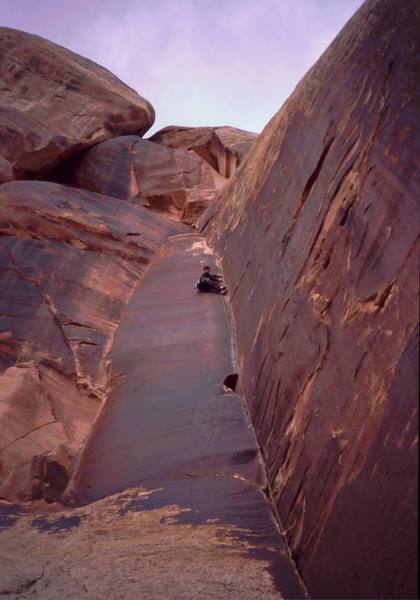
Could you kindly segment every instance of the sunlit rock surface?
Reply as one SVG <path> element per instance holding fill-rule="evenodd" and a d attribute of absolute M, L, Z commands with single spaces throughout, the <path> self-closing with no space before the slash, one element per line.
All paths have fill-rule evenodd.
<path fill-rule="evenodd" d="M 57 462 L 70 474 L 73 465 L 72 458 L 80 447 L 106 395 L 110 381 L 107 356 L 123 308 L 140 276 L 167 235 L 181 231 L 183 227 L 145 209 L 116 199 L 51 183 L 24 181 L 0 185 L 0 368 L 0 496 L 14 501 L 43 496 L 54 499 L 54 492 L 63 492 L 65 474 L 60 472 L 54 479 L 53 466 L 48 469 L 42 456 L 48 453 L 51 460 L 57 453 Z"/>
<path fill-rule="evenodd" d="M 141 204 L 155 211 L 166 213 L 176 218 L 182 219 L 185 210 L 190 217 L 192 213 L 190 202 L 195 206 L 200 198 L 204 203 L 200 212 L 193 215 L 200 216 L 207 205 L 207 198 L 220 190 L 227 181 L 195 153 L 184 149 L 175 149 L 143 139 L 138 136 L 122 136 L 99 144 L 69 164 L 65 171 L 59 171 L 59 176 L 69 184 Z"/>
<path fill-rule="evenodd" d="M 150 128 L 154 120 L 154 110 L 149 103 L 107 70 L 91 61 L 38 36 L 7 28 L 0 28 L 0 182 L 15 178 L 26 178 L 41 174 L 64 159 L 100 141 L 117 135 L 133 133 L 141 135 Z"/>
<path fill-rule="evenodd" d="M 265 129 L 238 174 L 226 187 L 215 210 L 206 214 L 201 225 L 222 258 L 235 318 L 242 383 L 257 436 L 263 451 L 277 509 L 299 569 L 314 598 L 416 598 L 417 532 L 417 499 L 418 229 L 420 186 L 418 168 L 420 150 L 418 130 L 419 99 L 420 9 L 417 1 L 372 0 L 364 4 Z"/>
<path fill-rule="evenodd" d="M 149 138 L 152 141 L 174 148 L 183 148 L 197 153 L 225 178 L 231 177 L 257 139 L 258 134 L 227 126 L 221 127 L 188 127 L 170 126 L 159 131 Z"/>
<path fill-rule="evenodd" d="M 261 495 L 260 491 L 233 478 L 225 485 L 222 477 L 207 485 L 207 503 L 193 480 L 179 482 L 177 486 L 165 490 L 133 488 L 81 508 L 66 510 L 52 507 L 34 515 L 18 507 L 0 506 L 0 533 L 4 552 L 0 552 L 0 595 L 10 600 L 41 598 L 45 600 L 69 599 L 96 600 L 111 598 L 162 600 L 198 599 L 203 600 L 280 600 L 284 598 L 303 598 L 301 592 L 291 594 L 292 582 L 283 580 L 281 594 L 273 577 L 272 560 L 277 553 L 280 562 L 286 558 L 276 543 L 276 534 L 270 509 L 255 511 L 253 504 Z M 211 502 L 218 490 L 228 492 L 222 505 Z M 253 534 L 249 529 L 250 519 L 254 526 Z M 240 522 L 235 515 L 244 515 Z"/>

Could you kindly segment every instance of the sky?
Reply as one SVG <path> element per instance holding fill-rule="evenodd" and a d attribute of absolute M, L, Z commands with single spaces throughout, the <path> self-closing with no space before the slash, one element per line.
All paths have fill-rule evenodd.
<path fill-rule="evenodd" d="M 168 125 L 211 126 L 229 125 L 252 131 L 259 132 L 282 105 L 304 74 L 314 63 L 361 4 L 363 0 L 0 0 L 0 25 L 16 28 L 43 36 L 103 65 L 152 103 L 156 111 L 156 122 L 150 133 Z"/>

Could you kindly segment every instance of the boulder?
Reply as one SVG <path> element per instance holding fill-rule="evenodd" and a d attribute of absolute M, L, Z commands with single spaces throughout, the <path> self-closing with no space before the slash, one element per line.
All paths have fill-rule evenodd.
<path fill-rule="evenodd" d="M 417 161 L 420 154 L 419 115 L 420 6 L 417 1 L 367 0 L 266 127 L 235 179 L 228 183 L 214 209 L 204 215 L 201 226 L 220 255 L 235 314 L 241 381 L 265 460 L 274 502 L 294 557 L 312 598 L 415 598 L 417 561 L 418 373 L 418 227 L 420 183 Z"/>
<path fill-rule="evenodd" d="M 225 179 L 194 152 L 183 149 L 174 149 L 143 139 L 138 136 L 122 136 L 100 143 L 69 163 L 64 171 L 59 171 L 59 177 L 68 184 L 144 205 L 153 210 L 166 213 L 180 219 L 190 200 L 197 206 L 197 196 L 205 200 L 211 192 L 221 189 L 226 183 Z M 194 210 L 197 219 L 208 205 L 203 202 L 200 211 Z"/>
<path fill-rule="evenodd" d="M 174 148 L 181 148 L 194 151 L 207 162 L 225 178 L 231 177 L 257 140 L 258 134 L 227 126 L 219 127 L 189 127 L 169 126 L 157 132 L 148 139 L 152 141 Z"/>
<path fill-rule="evenodd" d="M 67 158 L 96 143 L 117 135 L 132 133 L 143 135 L 154 122 L 154 110 L 148 102 L 107 70 L 91 61 L 38 36 L 7 28 L 0 28 L 0 137 L 2 142 L 0 152 L 0 182 L 12 179 L 11 168 L 14 178 L 32 178 L 40 176 Z"/>
<path fill-rule="evenodd" d="M 74 460 L 111 386 L 108 354 L 121 313 L 142 273 L 167 235 L 183 231 L 183 227 L 134 204 L 124 203 L 116 199 L 47 182 L 14 181 L 0 186 L 0 398 L 0 496 L 13 501 L 42 497 L 54 498 L 61 489 L 63 477 L 70 475 Z M 53 476 L 58 467 L 47 466 L 52 462 L 64 470 L 58 478 Z"/>

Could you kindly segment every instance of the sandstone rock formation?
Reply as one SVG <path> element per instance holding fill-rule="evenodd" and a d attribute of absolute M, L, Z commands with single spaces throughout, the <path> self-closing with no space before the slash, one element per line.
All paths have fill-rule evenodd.
<path fill-rule="evenodd" d="M 101 406 L 110 382 L 107 356 L 122 310 L 145 267 L 168 234 L 182 231 L 182 227 L 141 207 L 109 197 L 45 182 L 19 181 L 0 185 L 0 369 L 0 496 L 14 501 L 40 497 L 55 499 L 63 490 L 73 467 L 73 460 Z"/>
<path fill-rule="evenodd" d="M 262 598 L 304 598 L 305 591 L 275 520 L 264 489 L 266 483 L 265 468 L 242 398 L 221 385 L 227 374 L 236 368 L 226 307 L 220 295 L 192 293 L 191 284 L 200 264 L 216 261 L 202 237 L 190 233 L 172 236 L 155 258 L 126 305 L 108 357 L 112 365 L 113 388 L 87 442 L 70 486 L 72 500 L 88 505 L 68 511 L 57 505 L 30 507 L 0 505 L 0 531 L 8 556 L 0 556 L 0 594 L 13 598 L 101 597 L 148 598 L 236 598 L 246 600 Z M 46 478 L 55 475 L 56 488 L 67 485 L 66 473 L 57 462 L 45 464 Z M 21 551 L 24 545 L 36 549 L 29 556 Z M 33 402 L 41 409 L 40 397 Z"/>
<path fill-rule="evenodd" d="M 166 128 L 145 141 L 141 137 L 154 120 L 151 106 L 102 67 L 36 36 L 0 28 L 0 183 L 0 232 L 0 528 L 8 555 L 0 558 L 0 596 L 101 598 L 105 594 L 155 598 L 304 598 L 306 585 L 313 598 L 416 598 L 418 468 L 418 266 L 420 61 L 420 10 L 417 0 L 367 0 L 259 137 L 233 128 Z M 200 227 L 221 258 L 235 320 L 236 341 L 229 330 L 229 307 L 216 295 L 199 295 L 192 287 L 197 271 L 206 262 L 217 263 L 210 247 L 179 220 Z M 226 389 L 225 377 L 235 380 L 240 372 L 238 391 Z M 87 505 L 63 510 L 57 502 Z M 13 181 L 27 176 L 51 181 Z M 30 557 L 22 548 L 37 548 Z"/>
<path fill-rule="evenodd" d="M 204 216 L 202 227 L 222 257 L 235 317 L 242 385 L 266 464 L 275 503 L 300 572 L 313 598 L 416 598 L 417 475 L 418 253 L 418 226 L 420 186 L 417 158 L 419 154 L 420 9 L 418 1 L 368 0 L 294 91 L 284 106 L 266 127 L 240 173 L 226 187 L 216 208 Z"/>
<path fill-rule="evenodd" d="M 174 149 L 134 136 L 122 136 L 100 143 L 69 164 L 64 174 L 60 171 L 62 179 L 69 184 L 93 191 L 142 204 L 153 210 L 166 213 L 181 219 L 184 209 L 191 222 L 191 216 L 199 215 L 207 205 L 206 201 L 225 185 L 226 180 L 195 153 L 182 149 Z M 200 211 L 193 211 L 189 203 L 196 207 L 201 199 Z"/>
<path fill-rule="evenodd" d="M 117 135 L 134 133 L 141 135 L 150 128 L 154 120 L 154 110 L 150 104 L 108 71 L 93 62 L 38 36 L 7 28 L 0 28 L 0 182 L 16 178 L 27 178 L 41 175 L 64 159 L 98 142 Z"/>
<path fill-rule="evenodd" d="M 159 131 L 149 138 L 152 141 L 174 148 L 182 148 L 194 151 L 198 154 L 225 178 L 232 177 L 237 167 L 243 160 L 258 138 L 257 134 L 232 127 L 188 127 L 170 126 Z"/>

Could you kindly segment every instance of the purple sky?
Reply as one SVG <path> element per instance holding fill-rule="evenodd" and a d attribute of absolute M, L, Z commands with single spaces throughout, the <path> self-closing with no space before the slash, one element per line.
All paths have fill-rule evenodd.
<path fill-rule="evenodd" d="M 89 58 L 108 68 L 152 103 L 157 113 L 154 131 L 169 124 L 188 125 L 230 125 L 259 132 L 282 104 L 305 73 L 361 4 L 363 0 L 0 0 L 0 24 L 39 34 Z"/>

